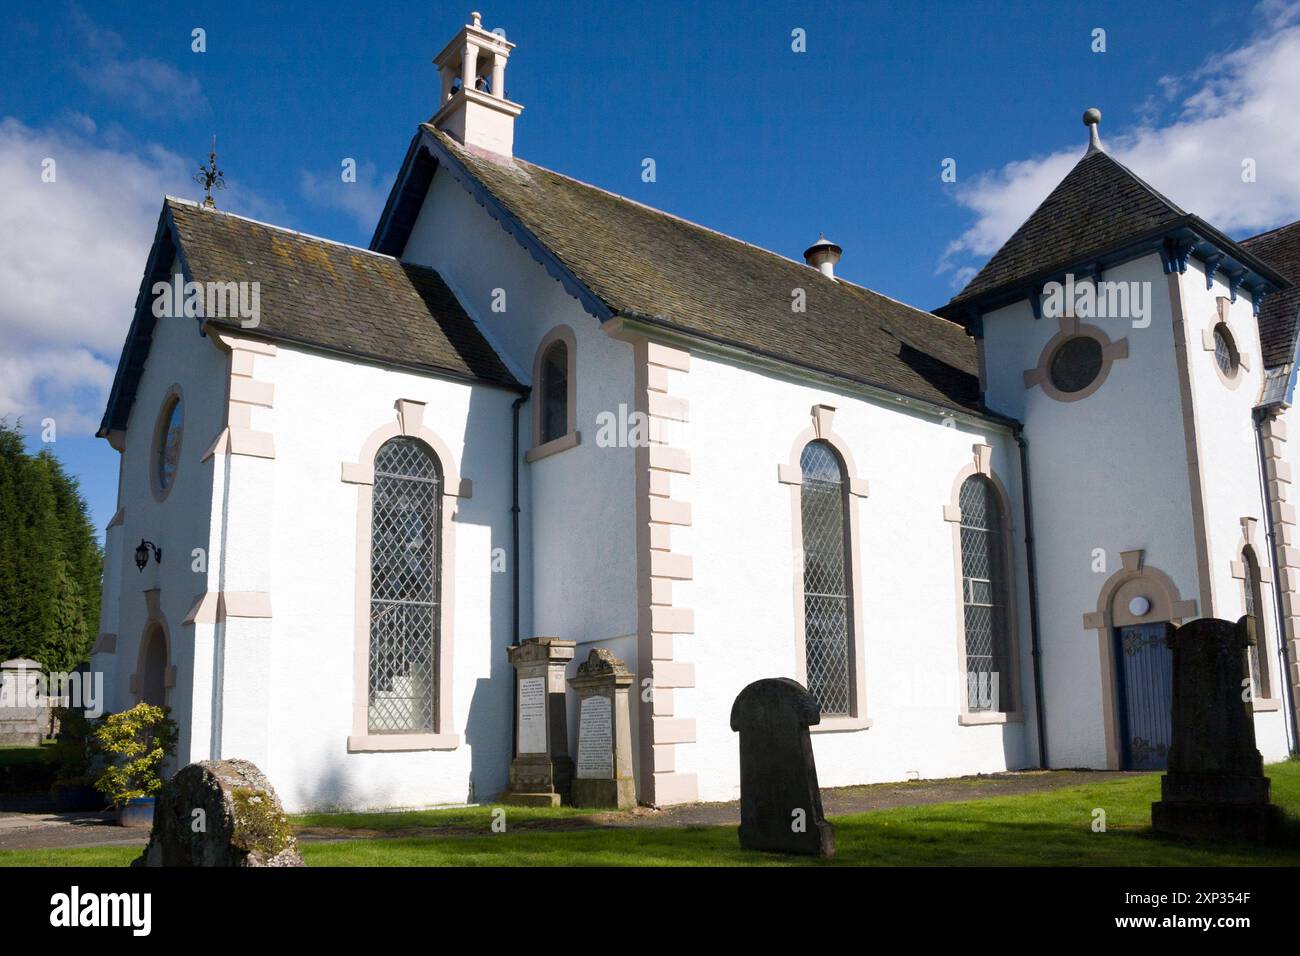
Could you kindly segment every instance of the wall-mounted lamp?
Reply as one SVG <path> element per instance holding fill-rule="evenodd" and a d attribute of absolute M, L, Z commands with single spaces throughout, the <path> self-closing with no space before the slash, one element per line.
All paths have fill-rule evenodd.
<path fill-rule="evenodd" d="M 161 563 L 161 549 L 149 541 L 142 539 L 140 543 L 135 550 L 135 562 L 139 571 L 142 572 L 147 564 L 151 549 L 156 563 Z"/>
<path fill-rule="evenodd" d="M 1147 614 L 1151 608 L 1151 603 L 1149 599 L 1140 595 L 1132 598 L 1129 603 L 1129 611 L 1136 617 L 1141 617 Z"/>

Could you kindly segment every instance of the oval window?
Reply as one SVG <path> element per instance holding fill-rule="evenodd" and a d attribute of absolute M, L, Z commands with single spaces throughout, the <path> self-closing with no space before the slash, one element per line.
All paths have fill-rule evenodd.
<path fill-rule="evenodd" d="M 1234 377 L 1239 367 L 1240 357 L 1230 331 L 1225 324 L 1219 323 L 1214 330 L 1215 361 L 1223 375 L 1228 378 Z"/>
<path fill-rule="evenodd" d="M 174 479 L 179 462 L 183 425 L 183 409 L 180 397 L 174 395 L 165 405 L 159 422 L 156 446 L 155 477 L 157 489 L 161 494 L 168 491 Z"/>
<path fill-rule="evenodd" d="M 1074 393 L 1085 389 L 1096 380 L 1103 367 L 1103 346 L 1097 339 L 1087 336 L 1076 336 L 1065 341 L 1054 353 L 1050 365 L 1050 377 L 1053 385 L 1062 393 Z"/>

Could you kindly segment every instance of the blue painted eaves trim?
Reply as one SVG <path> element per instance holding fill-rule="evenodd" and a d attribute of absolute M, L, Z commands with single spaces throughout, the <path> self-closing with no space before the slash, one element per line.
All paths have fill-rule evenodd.
<path fill-rule="evenodd" d="M 593 291 L 501 201 L 449 150 L 427 128 L 422 127 L 412 144 L 371 245 L 376 250 L 395 239 L 388 234 L 391 222 L 404 198 L 406 184 L 419 149 L 427 150 L 440 168 L 444 168 L 551 276 L 591 314 L 603 323 L 614 316 L 614 310 Z M 404 236 L 400 245 L 406 245 Z"/>

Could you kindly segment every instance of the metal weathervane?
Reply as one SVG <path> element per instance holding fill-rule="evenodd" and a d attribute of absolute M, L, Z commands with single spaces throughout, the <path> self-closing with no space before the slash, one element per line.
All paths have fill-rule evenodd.
<path fill-rule="evenodd" d="M 209 162 L 206 167 L 201 165 L 193 178 L 196 183 L 203 186 L 205 190 L 204 207 L 214 209 L 216 205 L 212 195 L 213 188 L 218 190 L 226 188 L 223 176 L 223 171 L 216 167 L 216 138 L 215 134 L 212 138 L 212 146 L 209 155 Z"/>

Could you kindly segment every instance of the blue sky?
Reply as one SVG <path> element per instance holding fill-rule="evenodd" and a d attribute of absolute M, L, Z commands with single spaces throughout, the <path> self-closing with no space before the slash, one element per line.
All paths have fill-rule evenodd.
<path fill-rule="evenodd" d="M 1035 205 L 1085 147 L 1084 107 L 1103 109 L 1102 135 L 1123 160 L 1184 205 L 1240 236 L 1300 217 L 1300 174 L 1265 161 L 1297 155 L 1295 124 L 1273 120 L 1295 100 L 1296 9 L 1285 4 L 976 3 L 493 3 L 481 6 L 485 27 L 502 27 L 516 46 L 507 75 L 508 94 L 526 107 L 516 126 L 516 155 L 796 258 L 821 230 L 845 248 L 839 274 L 924 309 L 941 305 Z M 430 60 L 468 18 L 469 0 L 453 3 L 186 4 L 133 1 L 72 4 L 53 2 L 10 12 L 0 45 L 0 240 L 0 415 L 21 416 L 31 433 L 48 414 L 60 425 L 55 451 L 81 479 L 100 529 L 114 511 L 117 455 L 93 437 L 164 192 L 200 196 L 189 178 L 215 132 L 230 189 L 217 197 L 222 208 L 363 246 L 416 125 L 432 113 L 438 83 Z M 1259 189 L 1242 190 L 1238 157 L 1261 156 Z M 58 160 L 58 183 L 41 184 L 39 162 L 46 155 Z M 357 160 L 359 182 L 342 184 L 338 171 L 345 156 Z M 957 183 L 940 181 L 941 162 L 957 160 Z M 640 181 L 645 157 L 656 159 L 657 182 Z M 207 52 L 191 52 L 193 28 L 205 29 Z M 807 52 L 791 51 L 794 29 L 806 30 Z M 1106 30 L 1104 54 L 1091 51 L 1096 28 Z"/>

